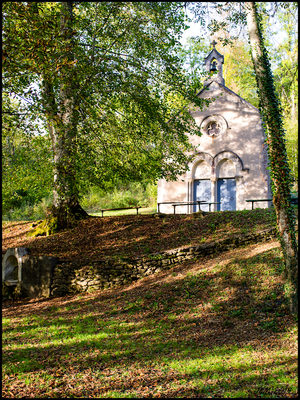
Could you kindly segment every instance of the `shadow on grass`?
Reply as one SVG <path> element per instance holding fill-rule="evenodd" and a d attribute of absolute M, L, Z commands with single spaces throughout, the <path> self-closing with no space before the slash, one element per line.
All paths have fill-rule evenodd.
<path fill-rule="evenodd" d="M 126 257 L 134 255 L 143 256 L 146 248 L 148 253 L 153 253 L 183 246 L 198 245 L 205 236 L 207 242 L 215 241 L 228 235 L 259 230 L 274 226 L 274 213 L 268 209 L 258 209 L 254 210 L 217 212 L 210 213 L 201 219 L 195 219 L 191 216 L 181 215 L 166 215 L 162 218 L 155 218 L 151 215 L 127 215 L 101 218 L 97 217 L 82 221 L 75 229 L 63 231 L 55 235 L 34 239 L 24 238 L 22 246 L 29 247 L 39 255 L 50 255 L 49 251 L 64 258 L 81 260 L 85 256 L 96 260 L 104 256 L 119 254 Z"/>
<path fill-rule="evenodd" d="M 3 323 L 3 367 L 7 373 L 38 373 L 46 368 L 49 373 L 59 368 L 67 373 L 71 370 L 79 374 L 89 369 L 98 379 L 105 379 L 104 370 L 122 370 L 118 380 L 109 379 L 111 384 L 100 393 L 108 393 L 112 390 L 121 391 L 132 390 L 132 382 L 139 382 L 140 387 L 162 386 L 169 385 L 163 396 L 204 397 L 210 395 L 222 397 L 228 393 L 242 396 L 245 388 L 247 396 L 266 397 L 270 394 L 280 396 L 290 390 L 289 383 L 279 386 L 278 379 L 282 379 L 284 372 L 295 373 L 296 357 L 282 350 L 282 334 L 296 325 L 283 298 L 283 284 L 281 276 L 282 262 L 278 249 L 272 249 L 250 258 L 235 260 L 222 267 L 218 266 L 212 271 L 204 270 L 167 283 L 153 276 L 126 287 L 87 295 L 41 300 L 34 302 L 20 302 L 20 307 L 14 307 L 14 314 L 17 320 L 13 328 L 10 323 Z M 132 378 L 125 371 L 147 369 L 148 373 L 142 380 L 138 372 Z M 173 270 L 180 274 L 192 264 L 188 263 Z M 158 276 L 171 276 L 174 272 L 166 271 Z M 4 347 L 8 344 L 18 345 L 15 349 Z M 193 380 L 192 387 L 187 388 L 186 383 Z"/>

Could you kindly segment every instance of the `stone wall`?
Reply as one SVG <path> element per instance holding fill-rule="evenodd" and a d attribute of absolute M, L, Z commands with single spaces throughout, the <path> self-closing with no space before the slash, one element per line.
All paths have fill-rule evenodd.
<path fill-rule="evenodd" d="M 54 296 L 71 293 L 91 291 L 120 286 L 138 279 L 173 267 L 184 261 L 198 258 L 215 253 L 219 253 L 244 245 L 270 240 L 276 237 L 276 228 L 271 228 L 262 232 L 236 235 L 218 242 L 209 243 L 185 248 L 181 248 L 125 260 L 118 260 L 110 259 L 80 263 L 74 263 L 67 261 L 60 260 L 54 269 L 54 273 L 51 287 L 50 294 Z"/>
<path fill-rule="evenodd" d="M 112 257 L 96 261 L 89 262 L 85 260 L 79 263 L 63 260 L 55 257 L 24 255 L 21 260 L 20 269 L 22 277 L 17 283 L 19 284 L 9 287 L 2 277 L 2 296 L 15 297 L 22 295 L 28 297 L 49 297 L 81 292 L 89 292 L 102 289 L 121 286 L 144 277 L 173 267 L 187 260 L 200 258 L 215 253 L 220 253 L 240 246 L 270 240 L 276 237 L 276 228 L 270 228 L 258 233 L 240 234 L 215 242 L 189 247 L 174 249 L 141 257 L 119 260 Z M 12 250 L 17 251 L 24 248 L 9 249 L 8 252 Z M 3 267 L 5 272 L 5 257 L 3 257 Z"/>
<path fill-rule="evenodd" d="M 25 255 L 22 259 L 22 273 L 21 286 L 23 295 L 27 297 L 49 297 L 51 294 L 50 290 L 51 290 L 53 274 L 56 266 L 59 261 L 59 259 L 55 257 Z"/>

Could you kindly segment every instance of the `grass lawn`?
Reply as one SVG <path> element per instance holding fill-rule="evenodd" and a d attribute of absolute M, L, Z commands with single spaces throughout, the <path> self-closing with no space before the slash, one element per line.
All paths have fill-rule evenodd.
<path fill-rule="evenodd" d="M 264 244 L 252 245 L 235 251 L 231 257 L 221 262 L 217 256 L 201 261 L 191 261 L 123 287 L 81 295 L 67 296 L 59 298 L 4 301 L 2 307 L 3 326 L 2 345 L 2 397 L 7 398 L 36 397 L 52 398 L 105 397 L 250 397 L 258 398 L 297 397 L 298 378 L 297 369 L 297 319 L 289 314 L 283 295 L 282 256 L 278 243 L 274 241 L 272 246 Z"/>
<path fill-rule="evenodd" d="M 103 215 L 104 217 L 109 216 L 131 215 L 137 215 L 136 209 L 131 209 L 127 210 L 121 210 L 109 211 L 105 211 Z M 157 209 L 156 207 L 149 207 L 147 208 L 141 208 L 138 210 L 138 214 L 149 214 L 154 213 L 158 210 Z M 88 214 L 92 216 L 102 216 L 102 213 L 100 212 L 92 212 Z"/>

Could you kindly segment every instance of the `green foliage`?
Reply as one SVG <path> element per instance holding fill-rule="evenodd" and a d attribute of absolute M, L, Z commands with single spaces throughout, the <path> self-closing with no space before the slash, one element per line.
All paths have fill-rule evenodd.
<path fill-rule="evenodd" d="M 282 108 L 284 120 L 284 128 L 286 132 L 286 141 L 287 153 L 295 190 L 298 190 L 298 101 L 298 26 L 297 22 L 298 18 L 298 7 L 296 3 L 286 3 L 284 8 L 282 8 L 278 14 L 278 18 L 283 30 L 286 34 L 285 38 L 279 46 L 273 50 L 273 58 L 277 63 L 277 67 L 274 72 L 274 81 L 276 90 L 279 96 Z"/>
<path fill-rule="evenodd" d="M 3 129 L 2 132 L 2 212 L 4 213 L 13 208 L 19 207 L 26 202 L 30 205 L 37 203 L 44 197 L 48 196 L 51 192 L 52 178 L 51 147 L 49 136 L 27 136 L 18 128 L 14 124 L 12 120 L 9 121 L 4 113 Z"/>
<path fill-rule="evenodd" d="M 270 171 L 273 185 L 273 193 L 282 192 L 281 200 L 284 201 L 283 208 L 290 208 L 290 195 L 291 181 L 290 170 L 288 166 L 285 144 L 285 133 L 281 114 L 282 108 L 277 96 L 267 51 L 264 46 L 264 42 L 260 19 L 260 14 L 256 12 L 255 16 L 257 24 L 257 33 L 260 38 L 261 47 L 259 51 L 263 54 L 258 56 L 258 64 L 261 70 L 256 72 L 257 83 L 260 102 L 260 110 L 263 117 L 264 126 L 267 132 L 267 142 L 269 146 Z M 263 74 L 265 79 L 262 79 Z"/>
<path fill-rule="evenodd" d="M 20 214 L 25 212 L 26 218 L 31 214 L 36 214 L 32 207 L 36 204 L 43 198 L 49 196 L 51 192 L 52 180 L 51 146 L 49 135 L 38 136 L 34 135 L 35 126 L 31 120 L 27 118 L 27 114 L 23 114 L 22 103 L 11 96 L 4 93 L 2 96 L 2 201 L 2 213 L 7 214 L 7 218 L 23 219 Z"/>
<path fill-rule="evenodd" d="M 103 208 L 110 208 L 127 207 L 139 205 L 145 207 L 156 206 L 157 186 L 155 183 L 150 183 L 143 185 L 139 182 L 134 182 L 126 185 L 120 183 L 111 191 L 107 193 L 96 187 L 91 187 L 87 194 L 82 197 L 81 203 L 84 209 L 88 210 L 90 212 L 96 211 Z"/>
<path fill-rule="evenodd" d="M 35 221 L 39 220 L 44 219 L 46 215 L 47 209 L 51 204 L 53 200 L 52 196 L 48 196 L 50 197 L 43 198 L 39 201 L 33 204 L 29 203 L 25 200 L 22 200 L 21 204 L 15 207 L 11 208 L 7 211 L 2 211 L 2 221 L 24 221 L 22 220 L 30 221 Z"/>
<path fill-rule="evenodd" d="M 202 107 L 203 101 L 194 96 L 198 80 L 184 74 L 182 63 L 177 55 L 180 48 L 179 38 L 185 28 L 183 8 L 175 3 L 125 3 L 106 2 L 42 3 L 6 2 L 3 7 L 3 92 L 16 94 L 24 99 L 23 108 L 30 118 L 38 117 L 49 132 L 53 143 L 56 203 L 76 201 L 81 193 L 85 192 L 91 183 L 105 189 L 107 182 L 115 182 L 120 178 L 123 182 L 140 181 L 145 178 L 154 180 L 162 176 L 168 179 L 176 179 L 177 175 L 187 170 L 190 158 L 186 151 L 192 149 L 185 132 L 198 133 L 198 128 L 184 106 L 192 102 Z"/>
<path fill-rule="evenodd" d="M 139 182 L 125 184 L 119 183 L 113 188 L 107 191 L 102 190 L 98 187 L 91 186 L 87 192 L 87 193 L 82 196 L 81 201 L 82 207 L 89 212 L 96 212 L 102 208 L 109 208 L 128 207 L 138 205 L 145 207 L 156 207 L 157 187 L 156 183 L 147 183 L 143 184 Z M 24 220 L 33 221 L 44 219 L 47 213 L 47 208 L 49 208 L 53 200 L 52 195 L 41 199 L 40 201 L 36 200 L 29 202 L 23 197 L 20 195 L 16 206 L 11 199 L 10 204 L 10 208 L 2 211 L 2 221 L 20 221 Z"/>
<path fill-rule="evenodd" d="M 225 47 L 223 53 L 225 58 L 224 69 L 224 73 L 225 85 L 257 108 L 259 102 L 256 87 L 256 82 L 255 73 L 249 50 L 249 45 L 239 40 L 233 40 L 232 44 Z"/>
<path fill-rule="evenodd" d="M 293 179 L 293 189 L 298 193 L 298 120 L 291 120 L 290 118 L 286 118 L 284 122 L 284 128 L 286 132 L 286 147 L 288 159 L 291 170 L 291 174 Z"/>
<path fill-rule="evenodd" d="M 179 51 L 179 55 L 180 59 L 184 62 L 184 66 L 187 72 L 193 76 L 198 76 L 199 78 L 203 75 L 206 75 L 207 73 L 202 60 L 206 57 L 210 50 L 211 46 L 208 39 L 201 37 L 188 37 L 185 44 Z"/>

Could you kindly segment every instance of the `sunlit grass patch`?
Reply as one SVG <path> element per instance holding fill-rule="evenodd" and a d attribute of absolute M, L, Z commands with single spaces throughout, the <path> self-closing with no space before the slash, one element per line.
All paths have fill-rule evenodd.
<path fill-rule="evenodd" d="M 210 270 L 204 269 L 184 275 L 170 272 L 168 284 L 157 282 L 149 287 L 146 283 L 136 288 L 119 289 L 74 297 L 60 304 L 57 299 L 50 300 L 44 309 L 29 303 L 12 310 L 5 307 L 3 317 L 3 397 L 31 396 L 42 397 L 238 397 L 295 397 L 297 390 L 297 320 L 290 316 L 283 294 L 282 257 L 279 250 L 273 249 L 244 259 L 236 258 L 232 261 L 221 265 L 217 264 Z"/>
<path fill-rule="evenodd" d="M 104 211 L 103 216 L 104 217 L 114 216 L 129 215 L 136 215 L 137 213 L 136 209 L 127 209 L 129 210 L 123 209 L 125 210 L 118 210 L 108 211 Z M 138 210 L 138 214 L 151 214 L 156 212 L 156 207 L 144 207 L 146 208 L 141 208 Z M 94 216 L 102 216 L 102 212 L 93 212 L 89 214 L 91 215 Z"/>

